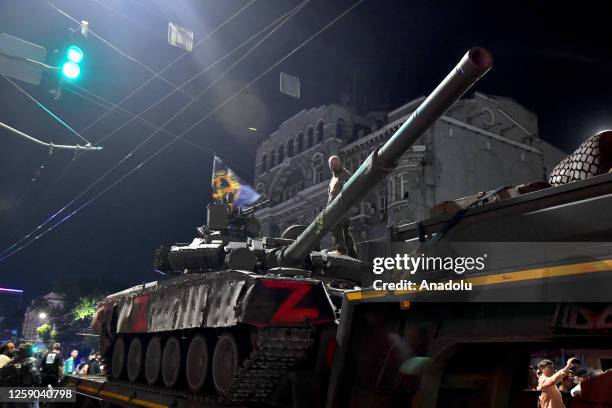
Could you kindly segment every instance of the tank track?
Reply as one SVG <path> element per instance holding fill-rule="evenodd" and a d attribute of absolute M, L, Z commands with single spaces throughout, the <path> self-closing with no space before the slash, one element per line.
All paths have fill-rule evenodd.
<path fill-rule="evenodd" d="M 281 379 L 293 365 L 305 358 L 307 353 L 314 343 L 312 336 L 314 330 L 310 328 L 271 328 L 260 329 L 255 336 L 253 345 L 254 349 L 243 362 L 234 378 L 234 382 L 228 397 L 219 398 L 219 402 L 239 405 L 248 404 L 260 404 L 268 398 Z"/>

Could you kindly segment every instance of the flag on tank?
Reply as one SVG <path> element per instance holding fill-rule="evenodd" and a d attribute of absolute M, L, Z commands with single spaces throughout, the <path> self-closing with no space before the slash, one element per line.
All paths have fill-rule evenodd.
<path fill-rule="evenodd" d="M 258 201 L 261 195 L 255 191 L 253 187 L 243 182 L 220 158 L 215 155 L 214 158 L 212 180 L 212 189 L 213 199 L 218 200 L 223 200 L 227 193 L 232 193 L 234 197 L 233 205 L 237 207 L 245 207 L 250 206 Z"/>

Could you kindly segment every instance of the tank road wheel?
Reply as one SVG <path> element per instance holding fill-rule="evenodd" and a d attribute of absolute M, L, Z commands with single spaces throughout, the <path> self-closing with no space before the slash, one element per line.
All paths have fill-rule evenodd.
<path fill-rule="evenodd" d="M 186 376 L 187 384 L 190 390 L 195 393 L 201 391 L 205 384 L 209 372 L 210 360 L 208 344 L 204 335 L 198 334 L 191 339 L 187 352 L 186 361 Z"/>
<path fill-rule="evenodd" d="M 213 356 L 212 369 L 213 379 L 215 387 L 218 393 L 223 396 L 228 396 L 234 381 L 234 378 L 238 371 L 240 362 L 239 345 L 234 335 L 230 333 L 225 333 L 218 340 L 215 347 Z"/>
<path fill-rule="evenodd" d="M 117 379 L 121 379 L 124 375 L 125 370 L 126 350 L 125 339 L 122 337 L 118 337 L 113 347 L 112 356 L 111 370 L 111 374 L 112 378 Z"/>
<path fill-rule="evenodd" d="M 142 375 L 144 364 L 144 351 L 143 342 L 140 337 L 135 337 L 132 341 L 129 348 L 127 356 L 127 376 L 130 382 L 135 382 L 139 381 Z"/>
<path fill-rule="evenodd" d="M 163 382 L 166 387 L 175 387 L 179 380 L 182 369 L 182 354 L 180 341 L 176 336 L 172 336 L 167 341 L 164 347 L 163 351 L 161 369 Z"/>
<path fill-rule="evenodd" d="M 161 337 L 153 337 L 149 342 L 146 348 L 144 370 L 145 368 L 145 376 L 146 380 L 149 385 L 154 385 L 158 383 L 160 379 L 161 368 L 162 352 Z"/>

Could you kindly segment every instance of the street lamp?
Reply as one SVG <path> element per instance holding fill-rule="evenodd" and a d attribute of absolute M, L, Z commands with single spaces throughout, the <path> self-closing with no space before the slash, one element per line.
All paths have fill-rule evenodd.
<path fill-rule="evenodd" d="M 43 320 L 47 318 L 47 313 L 43 312 L 40 312 L 38 316 L 39 318 L 39 319 Z"/>

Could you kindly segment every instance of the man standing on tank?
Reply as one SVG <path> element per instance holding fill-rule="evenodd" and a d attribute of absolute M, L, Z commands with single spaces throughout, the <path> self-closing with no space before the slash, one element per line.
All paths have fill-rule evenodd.
<path fill-rule="evenodd" d="M 332 235 L 335 242 L 337 253 L 344 255 L 348 255 L 354 258 L 357 258 L 357 252 L 355 248 L 353 239 L 349 231 L 350 225 L 350 216 L 348 215 L 340 221 L 332 231 Z M 344 168 L 340 159 L 338 156 L 331 156 L 328 161 L 329 167 L 332 172 L 332 177 L 329 184 L 328 193 L 328 204 L 332 202 L 338 195 L 341 191 L 344 185 L 349 179 L 351 177 L 351 173 Z"/>

